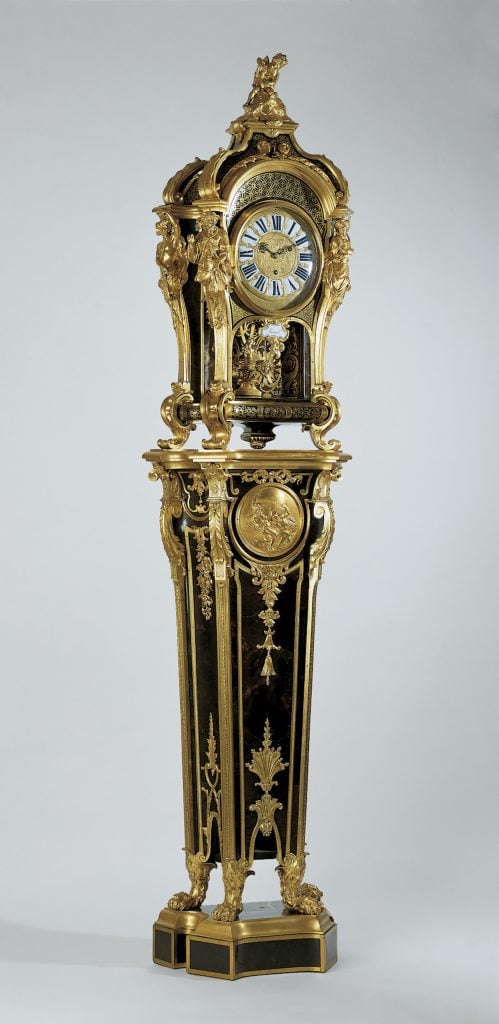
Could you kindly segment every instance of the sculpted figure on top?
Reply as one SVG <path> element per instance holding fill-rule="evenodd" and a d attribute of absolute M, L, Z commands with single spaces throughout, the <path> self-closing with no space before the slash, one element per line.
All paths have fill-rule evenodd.
<path fill-rule="evenodd" d="M 245 111 L 254 119 L 258 120 L 285 119 L 287 115 L 285 106 L 275 92 L 275 88 L 280 70 L 288 63 L 285 54 L 278 53 L 271 60 L 267 57 L 257 59 L 257 66 L 254 77 L 252 88 L 244 107 Z"/>

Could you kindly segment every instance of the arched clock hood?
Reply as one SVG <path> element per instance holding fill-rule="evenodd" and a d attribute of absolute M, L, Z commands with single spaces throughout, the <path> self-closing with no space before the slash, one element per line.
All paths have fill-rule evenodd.
<path fill-rule="evenodd" d="M 243 439 L 258 449 L 274 438 L 273 427 L 281 421 L 301 422 L 319 449 L 339 451 L 339 442 L 325 438 L 327 433 L 340 419 L 340 406 L 324 376 L 324 355 L 328 324 L 350 286 L 348 264 L 350 254 L 348 184 L 338 167 L 325 156 L 305 152 L 294 138 L 298 124 L 289 118 L 276 89 L 278 74 L 288 61 L 282 53 L 258 59 L 254 79 L 243 113 L 229 124 L 230 143 L 207 160 L 195 159 L 171 177 L 163 190 L 163 204 L 155 208 L 158 235 L 157 260 L 161 273 L 159 285 L 170 307 L 179 350 L 178 378 L 161 407 L 162 417 L 174 436 L 157 442 L 162 449 L 183 447 L 198 420 L 202 420 L 210 435 L 201 443 L 208 450 L 228 447 L 234 420 L 244 422 Z M 244 241 L 240 226 L 250 231 Z"/>

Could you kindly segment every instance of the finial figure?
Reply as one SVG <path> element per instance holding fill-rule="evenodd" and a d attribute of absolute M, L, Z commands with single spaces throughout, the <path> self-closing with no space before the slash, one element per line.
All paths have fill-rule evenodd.
<path fill-rule="evenodd" d="M 254 77 L 251 91 L 243 108 L 251 118 L 264 121 L 271 120 L 281 120 L 287 118 L 286 108 L 275 92 L 275 88 L 280 71 L 287 63 L 287 58 L 283 53 L 278 53 L 270 60 L 268 56 L 257 58 L 257 66 Z"/>

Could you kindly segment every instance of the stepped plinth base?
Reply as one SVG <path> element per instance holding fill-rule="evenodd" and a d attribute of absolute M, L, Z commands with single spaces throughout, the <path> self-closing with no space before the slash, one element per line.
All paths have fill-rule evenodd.
<path fill-rule="evenodd" d="M 153 960 L 157 964 L 174 968 L 185 967 L 188 973 L 231 980 L 253 975 L 307 971 L 324 972 L 337 962 L 337 927 L 327 910 L 316 916 L 289 913 L 280 901 L 247 903 L 236 921 L 229 923 L 219 922 L 209 917 L 212 907 L 206 906 L 204 911 L 174 911 L 164 908 L 153 928 Z"/>

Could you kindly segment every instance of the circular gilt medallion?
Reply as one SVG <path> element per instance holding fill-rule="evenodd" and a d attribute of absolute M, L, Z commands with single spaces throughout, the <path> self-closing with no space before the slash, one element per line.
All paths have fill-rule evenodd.
<path fill-rule="evenodd" d="M 261 484 L 253 487 L 243 496 L 239 503 L 236 514 L 236 524 L 239 535 L 246 548 L 260 556 L 273 557 L 287 554 L 296 545 L 303 530 L 304 522 L 304 514 L 300 501 L 293 491 L 283 485 L 269 484 Z"/>

